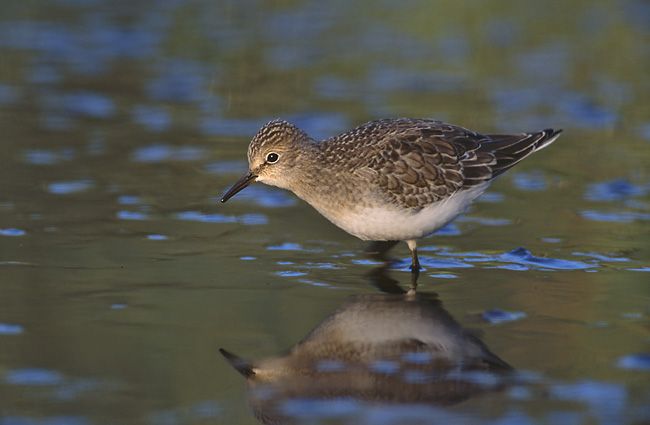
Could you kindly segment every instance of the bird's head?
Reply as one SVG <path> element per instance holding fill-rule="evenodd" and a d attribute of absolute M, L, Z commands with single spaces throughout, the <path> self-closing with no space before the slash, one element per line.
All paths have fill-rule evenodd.
<path fill-rule="evenodd" d="M 248 151 L 249 172 L 241 178 L 223 195 L 221 202 L 225 202 L 237 193 L 256 181 L 284 188 L 289 188 L 292 176 L 295 175 L 296 164 L 303 153 L 303 149 L 310 140 L 307 134 L 294 125 L 284 120 L 273 120 L 261 128 L 251 141 Z"/>

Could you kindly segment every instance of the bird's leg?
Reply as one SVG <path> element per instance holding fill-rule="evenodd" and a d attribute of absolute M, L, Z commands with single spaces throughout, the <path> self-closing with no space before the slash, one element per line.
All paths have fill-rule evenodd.
<path fill-rule="evenodd" d="M 412 261 L 410 266 L 412 273 L 416 273 L 419 274 L 420 269 L 420 265 L 419 260 L 417 254 L 417 244 L 416 240 L 408 240 L 406 241 L 411 252 L 411 257 Z"/>

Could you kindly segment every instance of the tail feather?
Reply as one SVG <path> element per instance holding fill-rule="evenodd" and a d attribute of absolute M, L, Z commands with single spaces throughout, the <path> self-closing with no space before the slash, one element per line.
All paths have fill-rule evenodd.
<path fill-rule="evenodd" d="M 496 162 L 492 167 L 492 178 L 501 174 L 531 154 L 553 143 L 563 130 L 546 129 L 535 133 L 526 133 L 510 135 L 490 135 L 486 136 L 491 140 L 482 144 L 478 150 L 481 152 L 490 152 L 495 156 Z"/>

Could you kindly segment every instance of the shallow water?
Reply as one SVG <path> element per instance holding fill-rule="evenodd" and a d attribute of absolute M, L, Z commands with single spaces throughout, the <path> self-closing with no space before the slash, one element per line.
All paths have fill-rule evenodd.
<path fill-rule="evenodd" d="M 422 424 L 639 423 L 650 420 L 649 300 L 650 264 L 650 129 L 647 81 L 650 7 L 644 1 L 562 2 L 505 1 L 497 3 L 364 2 L 202 1 L 123 2 L 60 0 L 3 3 L 0 7 L 0 121 L 3 132 L 0 180 L 0 424 L 256 424 L 245 381 L 217 351 L 221 347 L 253 361 L 282 357 L 319 324 L 360 296 L 409 289 L 408 251 L 402 243 L 389 253 L 397 259 L 389 271 L 364 253 L 364 244 L 331 225 L 291 194 L 261 185 L 251 187 L 222 206 L 218 196 L 246 169 L 245 148 L 255 131 L 272 117 L 288 118 L 316 137 L 326 137 L 375 117 L 436 117 L 486 132 L 534 130 L 554 126 L 566 130 L 558 142 L 509 171 L 462 217 L 422 242 L 419 293 L 436 299 L 449 317 L 517 371 L 507 379 L 481 374 L 458 377 L 484 388 L 449 406 L 429 400 L 389 403 L 353 394 L 330 398 L 318 393 L 274 398 L 271 407 L 288 423 Z M 415 394 L 431 387 L 434 372 L 419 369 L 399 375 Z M 318 362 L 319 371 L 335 375 L 351 366 L 329 357 Z M 395 359 L 378 358 L 369 370 L 384 375 L 396 370 Z M 406 363 L 427 363 L 418 350 L 404 353 Z"/>

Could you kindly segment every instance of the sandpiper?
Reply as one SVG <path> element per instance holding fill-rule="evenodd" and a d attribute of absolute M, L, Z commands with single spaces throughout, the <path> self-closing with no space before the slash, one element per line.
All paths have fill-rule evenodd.
<path fill-rule="evenodd" d="M 343 230 L 363 240 L 378 241 L 406 241 L 411 252 L 411 270 L 417 273 L 420 269 L 417 253 L 417 239 L 429 235 L 461 214 L 471 202 L 485 191 L 492 180 L 531 154 L 551 144 L 562 131 L 550 129 L 529 133 L 483 135 L 458 126 L 434 120 L 399 118 L 372 121 L 337 136 L 321 141 L 315 140 L 296 126 L 283 120 L 273 120 L 262 127 L 252 140 L 248 149 L 249 171 L 223 195 L 221 202 L 225 202 L 253 182 L 260 182 L 290 190 Z"/>

